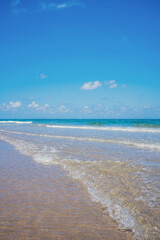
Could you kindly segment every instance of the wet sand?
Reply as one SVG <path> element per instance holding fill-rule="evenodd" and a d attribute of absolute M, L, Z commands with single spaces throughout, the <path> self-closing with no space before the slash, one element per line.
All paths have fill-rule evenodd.
<path fill-rule="evenodd" d="M 133 235 L 129 232 L 119 230 L 117 223 L 110 218 L 107 214 L 104 215 L 103 207 L 99 204 L 93 203 L 90 199 L 86 189 L 80 182 L 71 179 L 64 170 L 56 166 L 49 166 L 49 167 L 35 163 L 31 158 L 24 156 L 7 143 L 0 141 L 0 212 L 0 240 L 24 240 L 28 239 L 33 240 L 62 240 L 69 239 L 80 240 L 84 239 L 89 240 L 105 239 L 110 240 L 131 240 Z"/>

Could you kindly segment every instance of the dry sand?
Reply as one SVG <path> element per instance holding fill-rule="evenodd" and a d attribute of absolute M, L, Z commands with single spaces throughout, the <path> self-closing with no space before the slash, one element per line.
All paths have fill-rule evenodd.
<path fill-rule="evenodd" d="M 33 240 L 61 240 L 65 239 L 84 240 L 106 239 L 111 240 L 128 240 L 132 239 L 130 232 L 122 231 L 118 229 L 118 225 L 107 215 L 104 215 L 103 207 L 99 204 L 93 203 L 90 199 L 86 189 L 82 184 L 77 181 L 71 179 L 64 170 L 56 166 L 49 166 L 49 167 L 35 163 L 31 158 L 24 156 L 7 143 L 0 141 L 0 208 L 1 212 L 0 219 L 0 240 L 24 240 L 28 239 Z"/>

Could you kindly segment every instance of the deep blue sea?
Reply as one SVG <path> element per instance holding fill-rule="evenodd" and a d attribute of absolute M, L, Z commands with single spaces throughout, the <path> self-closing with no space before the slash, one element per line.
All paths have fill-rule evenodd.
<path fill-rule="evenodd" d="M 58 165 L 65 169 L 72 178 L 81 181 L 87 188 L 92 201 L 99 202 L 105 207 L 104 213 L 108 212 L 110 216 L 116 220 L 121 228 L 134 231 L 134 238 L 148 240 L 152 239 L 156 240 L 160 239 L 160 120 L 152 119 L 81 119 L 20 119 L 0 119 L 0 139 L 8 142 L 16 147 L 21 153 L 32 157 L 33 160 L 48 167 L 53 164 Z"/>

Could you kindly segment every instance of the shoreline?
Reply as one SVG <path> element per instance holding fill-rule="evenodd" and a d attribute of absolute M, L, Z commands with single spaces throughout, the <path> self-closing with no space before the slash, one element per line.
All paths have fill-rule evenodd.
<path fill-rule="evenodd" d="M 0 189 L 1 197 L 0 206 L 2 214 L 0 218 L 0 239 L 7 240 L 14 239 L 18 240 L 33 239 L 41 239 L 46 240 L 57 239 L 61 240 L 66 239 L 86 239 L 127 240 L 132 240 L 132 233 L 125 231 L 119 230 L 117 223 L 106 214 L 104 215 L 103 207 L 99 204 L 92 202 L 86 189 L 79 181 L 71 179 L 64 170 L 57 166 L 53 165 L 48 167 L 34 162 L 30 157 L 27 157 L 18 152 L 13 146 L 0 140 L 0 165 L 1 169 L 0 180 L 1 178 Z"/>

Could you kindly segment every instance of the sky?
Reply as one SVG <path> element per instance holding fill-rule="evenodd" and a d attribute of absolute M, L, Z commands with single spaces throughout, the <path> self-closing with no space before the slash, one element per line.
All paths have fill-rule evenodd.
<path fill-rule="evenodd" d="M 151 118 L 160 118 L 160 13 L 160 0 L 155 0 L 0 0 L 0 118 L 18 119 L 31 118 Z"/>

